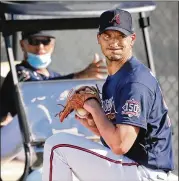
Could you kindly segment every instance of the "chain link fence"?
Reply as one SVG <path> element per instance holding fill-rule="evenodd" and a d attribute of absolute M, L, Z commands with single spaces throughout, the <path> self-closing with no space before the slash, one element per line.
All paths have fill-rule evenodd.
<path fill-rule="evenodd" d="M 178 2 L 157 2 L 157 9 L 153 13 L 151 17 L 152 24 L 151 27 L 151 41 L 153 48 L 153 53 L 155 61 L 156 73 L 158 79 L 162 89 L 165 100 L 169 110 L 169 115 L 172 123 L 173 135 L 173 147 L 174 151 L 175 169 L 174 173 L 178 174 Z"/>
<path fill-rule="evenodd" d="M 169 110 L 169 116 L 171 120 L 173 132 L 173 147 L 174 153 L 175 171 L 174 171 L 177 175 L 178 173 L 178 79 L 174 76 L 170 75 L 172 76 L 159 76 L 158 78 L 161 85 L 161 86 L 165 100 Z M 166 67 L 164 65 L 163 68 L 161 71 L 164 71 Z M 157 70 L 159 71 L 158 68 Z"/>

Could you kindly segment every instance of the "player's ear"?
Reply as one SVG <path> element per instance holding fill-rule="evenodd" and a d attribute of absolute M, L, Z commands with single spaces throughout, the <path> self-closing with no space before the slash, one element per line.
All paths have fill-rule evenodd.
<path fill-rule="evenodd" d="M 131 40 L 131 44 L 130 44 L 132 48 L 134 44 L 136 39 L 136 34 L 134 32 L 131 36 L 130 34 Z"/>

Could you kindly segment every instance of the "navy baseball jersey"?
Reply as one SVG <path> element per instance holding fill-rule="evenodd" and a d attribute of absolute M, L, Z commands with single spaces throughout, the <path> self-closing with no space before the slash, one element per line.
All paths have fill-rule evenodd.
<path fill-rule="evenodd" d="M 65 76 L 61 76 L 60 74 L 53 71 L 47 68 L 49 75 L 48 77 L 44 75 L 38 73 L 31 67 L 26 63 L 28 62 L 23 61 L 23 62 L 17 65 L 16 64 L 16 69 L 19 81 L 40 81 L 45 80 L 64 79 L 72 79 L 74 75 L 75 74 L 70 74 Z M 14 94 L 13 89 L 14 91 L 13 85 L 12 76 L 10 71 L 5 79 L 0 92 L 1 98 L 0 102 L 1 101 L 0 119 L 8 114 L 9 111 L 13 117 L 16 113 L 17 113 L 14 98 Z"/>
<path fill-rule="evenodd" d="M 103 98 L 102 105 L 105 113 L 110 120 L 115 124 L 124 124 L 136 126 L 140 128 L 139 134 L 132 148 L 124 155 L 144 166 L 154 169 L 161 169 L 167 171 L 173 170 L 174 168 L 173 162 L 172 141 L 171 142 L 172 133 L 170 120 L 168 116 L 168 110 L 164 101 L 160 87 L 158 82 L 147 67 L 136 59 L 137 58 L 133 57 L 126 62 L 120 70 L 113 75 L 109 76 L 103 86 Z M 107 146 L 102 137 L 101 139 L 102 143 Z"/>

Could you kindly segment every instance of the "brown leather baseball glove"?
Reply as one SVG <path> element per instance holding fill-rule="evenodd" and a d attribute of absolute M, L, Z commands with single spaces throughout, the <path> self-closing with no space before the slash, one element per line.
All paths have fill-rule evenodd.
<path fill-rule="evenodd" d="M 65 108 L 58 114 L 60 121 L 60 122 L 64 122 L 63 121 L 69 114 L 75 110 L 80 109 L 78 108 L 83 108 L 83 106 L 86 100 L 92 99 L 96 99 L 99 103 L 101 106 L 101 101 L 99 93 L 99 89 L 93 86 L 82 86 L 75 90 L 73 88 L 69 93 L 67 97 L 66 105 L 64 106 L 62 105 Z M 58 104 L 60 105 L 62 104 Z"/>

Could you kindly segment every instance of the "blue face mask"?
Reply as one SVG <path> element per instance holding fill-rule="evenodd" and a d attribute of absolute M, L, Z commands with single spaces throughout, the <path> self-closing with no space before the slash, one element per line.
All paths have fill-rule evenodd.
<path fill-rule="evenodd" d="M 47 68 L 48 66 L 51 62 L 51 54 L 49 53 L 41 55 L 34 54 L 27 52 L 27 61 L 33 68 L 38 69 Z"/>

